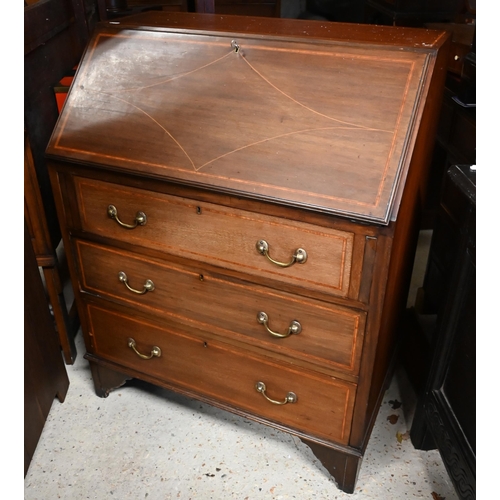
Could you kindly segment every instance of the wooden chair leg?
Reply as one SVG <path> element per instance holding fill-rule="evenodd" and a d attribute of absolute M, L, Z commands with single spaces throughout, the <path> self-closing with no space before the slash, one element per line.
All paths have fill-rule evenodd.
<path fill-rule="evenodd" d="M 76 358 L 77 352 L 73 332 L 69 330 L 71 323 L 63 293 L 63 289 L 57 269 L 54 267 L 43 267 L 43 269 L 49 301 L 51 305 L 62 351 L 66 364 L 73 364 Z"/>

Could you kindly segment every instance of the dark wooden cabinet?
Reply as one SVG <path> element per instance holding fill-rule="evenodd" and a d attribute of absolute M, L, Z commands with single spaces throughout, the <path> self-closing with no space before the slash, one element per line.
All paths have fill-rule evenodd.
<path fill-rule="evenodd" d="M 430 368 L 420 396 L 411 431 L 411 441 L 417 449 L 438 448 L 458 494 L 461 499 L 475 499 L 476 425 L 476 209 L 475 172 L 468 166 L 451 166 L 446 175 L 437 225 L 433 234 L 428 265 L 423 288 L 428 313 L 432 311 L 430 346 L 432 357 Z"/>
<path fill-rule="evenodd" d="M 68 269 L 63 248 L 54 248 L 51 241 L 49 227 L 45 213 L 42 197 L 39 187 L 31 149 L 29 139 L 25 131 L 24 142 L 24 215 L 37 263 L 43 272 L 45 288 L 51 309 L 59 340 L 59 344 L 67 364 L 72 364 L 77 356 L 74 338 L 79 326 L 77 311 L 73 299 L 64 294 L 64 286 L 69 280 Z"/>
<path fill-rule="evenodd" d="M 397 26 L 421 26 L 425 22 L 432 21 L 445 22 L 454 20 L 458 14 L 461 6 L 465 2 L 458 0 L 366 0 L 365 22 L 372 24 L 385 24 Z"/>
<path fill-rule="evenodd" d="M 98 4 L 100 20 L 105 21 L 120 18 L 126 16 L 134 15 L 142 12 L 157 11 L 182 12 L 188 11 L 189 4 L 189 0 L 102 0 L 97 0 Z"/>
<path fill-rule="evenodd" d="M 474 165 L 476 161 L 476 70 L 475 25 L 451 25 L 447 28 L 452 36 L 452 41 L 448 65 L 448 71 L 432 160 L 431 173 L 428 186 L 425 214 L 422 224 L 422 228 L 430 228 L 434 226 L 446 173 L 452 165 Z M 441 26 L 445 29 L 444 25 L 437 25 L 430 23 L 429 27 Z"/>
<path fill-rule="evenodd" d="M 419 226 L 422 196 L 427 177 L 443 87 L 449 38 L 445 32 L 340 24 L 327 26 L 321 22 L 238 16 L 156 12 L 102 24 L 91 39 L 47 150 L 51 178 L 96 391 L 102 397 L 134 376 L 294 434 L 307 442 L 344 491 L 353 492 L 361 462 L 395 359 L 398 320 L 405 307 Z"/>
<path fill-rule="evenodd" d="M 227 15 L 263 16 L 266 17 L 280 17 L 281 7 L 281 0 L 194 0 L 194 10 L 199 13 L 211 13 Z"/>
<path fill-rule="evenodd" d="M 25 217 L 38 264 L 43 269 L 46 288 L 56 325 L 60 346 L 67 364 L 72 364 L 76 356 L 74 337 L 79 326 L 77 313 L 70 297 L 64 297 L 63 290 L 69 279 L 61 237 L 44 154 L 52 130 L 58 118 L 58 110 L 53 87 L 62 77 L 78 63 L 90 33 L 97 21 L 96 0 L 45 0 L 30 3 L 24 10 L 24 207 Z"/>
<path fill-rule="evenodd" d="M 26 475 L 55 396 L 63 403 L 69 386 L 69 380 L 61 353 L 56 332 L 49 311 L 49 307 L 31 241 L 31 236 L 25 223 L 24 234 L 24 474 Z"/>
<path fill-rule="evenodd" d="M 58 112 L 53 87 L 68 71 L 78 64 L 89 35 L 97 21 L 95 3 L 90 0 L 47 0 L 34 3 L 24 8 L 24 127 L 30 143 L 32 157 L 45 214 L 45 219 L 52 248 L 57 248 L 61 237 L 44 155 L 52 130 L 58 117 Z"/>

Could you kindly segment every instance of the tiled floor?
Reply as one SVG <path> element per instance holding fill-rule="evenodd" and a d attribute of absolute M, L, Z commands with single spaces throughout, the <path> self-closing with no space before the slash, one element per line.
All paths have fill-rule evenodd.
<path fill-rule="evenodd" d="M 74 365 L 67 367 L 71 385 L 64 403 L 55 400 L 24 483 L 24 500 L 80 499 L 155 500 L 183 499 L 218 500 L 270 500 L 293 499 L 301 500 L 360 499 L 394 500 L 412 498 L 457 500 L 456 495 L 437 451 L 424 452 L 414 449 L 408 437 L 414 401 L 414 397 L 402 371 L 398 370 L 385 397 L 373 431 L 359 475 L 356 491 L 351 495 L 341 492 L 327 472 L 298 438 L 201 403 L 140 382 L 133 382 L 111 393 L 107 399 L 101 399 L 95 395 L 88 364 L 83 358 L 84 347 L 80 333 L 77 338 L 78 357 Z"/>

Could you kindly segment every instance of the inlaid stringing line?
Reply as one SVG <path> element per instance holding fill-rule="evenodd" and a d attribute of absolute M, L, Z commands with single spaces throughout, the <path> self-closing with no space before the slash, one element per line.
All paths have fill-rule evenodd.
<path fill-rule="evenodd" d="M 138 106 L 132 103 L 127 100 L 105 92 L 99 91 L 94 91 L 97 93 L 108 95 L 108 96 L 123 102 L 133 107 L 144 114 L 163 130 L 175 143 L 181 150 L 188 159 L 192 166 L 195 171 L 197 170 L 194 163 L 189 155 L 182 146 L 179 141 L 177 141 L 173 135 L 160 123 L 148 113 Z"/>
<path fill-rule="evenodd" d="M 246 58 L 243 51 L 239 46 L 237 52 L 233 46 L 233 50 L 210 62 L 192 70 L 146 86 L 124 89 L 116 89 L 112 92 L 121 92 L 136 91 L 145 89 L 168 83 L 174 80 L 185 77 L 220 62 L 225 59 L 230 55 L 234 53 L 242 59 L 255 74 L 270 86 L 285 97 L 297 105 L 309 111 L 322 117 L 348 126 L 324 127 L 313 128 L 290 132 L 270 137 L 248 144 L 227 152 L 197 167 L 190 156 L 181 144 L 173 135 L 169 130 L 138 105 L 134 104 L 128 100 L 107 92 L 85 89 L 88 91 L 106 95 L 130 105 L 145 115 L 170 137 L 172 140 L 187 158 L 194 172 L 198 172 L 206 166 L 220 159 L 247 148 L 288 136 L 315 131 L 328 130 L 351 130 L 370 131 L 388 133 L 392 133 L 394 131 L 370 127 L 345 121 L 326 115 L 307 106 L 289 95 L 274 84 L 253 66 Z M 386 176 L 387 162 L 384 171 L 383 177 L 380 183 L 374 206 L 378 205 L 384 180 Z M 391 153 L 394 145 L 392 144 Z"/>
<path fill-rule="evenodd" d="M 379 205 L 382 194 L 383 189 L 387 177 L 387 173 L 389 169 L 390 160 L 392 157 L 394 150 L 396 146 L 396 134 L 394 134 L 392 140 L 391 145 L 390 152 L 387 158 L 383 173 L 379 186 L 375 200 L 375 206 Z M 415 64 L 413 62 L 410 67 L 410 70 L 406 81 L 406 85 L 403 94 L 403 102 L 405 102 L 409 93 L 411 83 L 413 74 L 415 68 Z M 403 116 L 404 106 L 401 106 L 398 115 L 395 130 L 398 130 Z"/>
<path fill-rule="evenodd" d="M 105 94 L 127 103 L 143 113 L 162 129 L 175 143 L 181 150 L 188 159 L 193 169 L 197 172 L 206 166 L 220 159 L 247 148 L 284 137 L 313 131 L 341 129 L 348 130 L 363 129 L 361 130 L 384 132 L 391 133 L 391 131 L 369 127 L 348 122 L 334 118 L 319 112 L 294 99 L 271 82 L 248 61 L 241 50 L 232 50 L 223 56 L 193 70 L 147 86 L 125 89 L 120 91 L 129 91 L 140 90 L 171 82 L 176 79 L 182 78 L 196 72 L 208 67 L 221 61 L 233 53 L 237 53 L 250 68 L 254 72 L 269 85 L 288 99 L 307 110 L 313 113 L 328 119 L 342 124 L 349 125 L 349 127 L 324 127 L 307 129 L 280 134 L 276 136 L 267 138 L 248 144 L 227 152 L 209 161 L 198 167 L 197 168 L 192 159 L 180 143 L 169 131 L 147 112 L 140 107 L 127 100 L 106 92 Z"/>
<path fill-rule="evenodd" d="M 390 130 L 377 129 L 366 127 L 366 126 L 341 120 L 329 116 L 319 112 L 309 107 L 297 100 L 287 94 L 275 85 L 270 81 L 251 64 L 243 54 L 241 50 L 239 50 L 238 53 L 244 62 L 262 79 L 277 91 L 291 101 L 307 110 L 324 118 L 357 128 L 360 128 L 366 130 L 384 132 L 391 133 L 394 131 Z"/>
<path fill-rule="evenodd" d="M 362 128 L 357 126 L 347 127 L 335 126 L 330 127 L 325 127 L 313 128 L 296 131 L 289 132 L 281 134 L 271 137 L 267 138 L 248 144 L 227 152 L 217 157 L 210 160 L 194 170 L 198 171 L 204 167 L 222 158 L 234 153 L 253 146 L 284 137 L 293 135 L 315 131 L 328 130 L 358 130 L 379 131 L 379 129 L 366 128 Z"/>
<path fill-rule="evenodd" d="M 124 92 L 141 90 L 168 83 L 174 80 L 179 79 L 206 68 L 221 61 L 234 52 L 231 51 L 219 58 L 199 67 L 185 73 L 180 74 L 158 82 L 148 85 L 140 87 L 123 89 L 117 89 L 113 92 Z"/>

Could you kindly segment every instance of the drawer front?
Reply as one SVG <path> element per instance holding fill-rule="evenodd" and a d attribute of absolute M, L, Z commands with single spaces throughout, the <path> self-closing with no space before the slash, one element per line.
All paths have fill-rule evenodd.
<path fill-rule="evenodd" d="M 312 435 L 344 444 L 348 441 L 356 385 L 311 372 L 295 371 L 285 364 L 276 363 L 216 341 L 209 341 L 164 330 L 146 322 L 132 319 L 94 305 L 88 305 L 88 315 L 94 354 L 139 372 L 162 380 L 166 383 L 205 396 L 251 413 L 263 418 Z M 260 381 L 266 385 L 265 395 L 276 401 L 284 402 L 290 391 L 296 394 L 297 402 L 280 405 L 271 403 L 255 387 Z M 149 356 L 155 347 L 161 349 L 161 356 L 143 360 L 129 345 L 129 339 L 133 339 L 138 353 Z"/>
<path fill-rule="evenodd" d="M 77 177 L 75 181 L 82 222 L 82 230 L 149 248 L 231 269 L 345 297 L 349 290 L 354 235 L 351 233 L 220 206 L 95 180 Z M 263 240 L 268 243 L 268 254 L 270 258 L 284 264 L 292 263 L 297 249 L 305 250 L 307 257 L 303 263 L 296 262 L 288 267 L 282 267 L 272 262 L 258 250 L 257 243 Z M 146 215 L 146 224 L 129 229 L 120 226 L 118 222 L 108 216 L 108 205 L 113 205 L 116 209 L 118 218 L 127 224 L 133 225 L 138 211 Z M 305 254 L 299 252 L 298 260 Z"/>
<path fill-rule="evenodd" d="M 365 320 L 365 313 L 355 310 L 272 290 L 240 281 L 230 280 L 222 276 L 162 261 L 152 261 L 121 250 L 108 248 L 91 242 L 76 239 L 75 246 L 78 257 L 82 287 L 85 291 L 130 305 L 131 310 L 140 310 L 167 316 L 176 321 L 238 341 L 243 342 L 294 358 L 357 375 L 360 359 Z M 154 285 L 154 289 L 148 291 L 147 280 Z M 263 315 L 258 313 L 266 313 L 267 322 Z"/>

